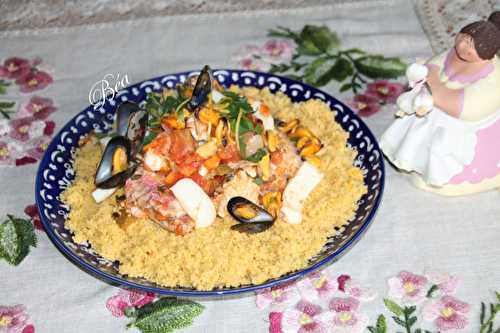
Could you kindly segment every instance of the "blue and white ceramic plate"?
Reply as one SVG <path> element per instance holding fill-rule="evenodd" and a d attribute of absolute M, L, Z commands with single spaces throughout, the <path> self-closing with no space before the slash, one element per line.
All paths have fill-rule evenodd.
<path fill-rule="evenodd" d="M 164 87 L 173 88 L 176 84 L 199 72 L 186 72 L 162 76 L 130 86 L 118 92 L 115 96 L 95 111 L 91 105 L 71 119 L 57 134 L 49 146 L 39 166 L 36 181 L 36 201 L 45 230 L 53 243 L 70 261 L 96 277 L 115 285 L 157 293 L 178 296 L 206 296 L 235 294 L 252 291 L 291 281 L 311 272 L 336 259 L 357 241 L 372 221 L 381 200 L 384 184 L 384 169 L 383 158 L 375 138 L 366 125 L 345 105 L 333 97 L 311 86 L 279 76 L 264 73 L 236 70 L 215 70 L 214 74 L 221 84 L 227 87 L 233 84 L 240 86 L 268 87 L 272 92 L 282 91 L 296 103 L 313 98 L 321 99 L 329 105 L 336 120 L 349 135 L 348 144 L 356 149 L 358 153 L 355 164 L 365 170 L 364 180 L 369 192 L 361 198 L 355 217 L 346 227 L 336 231 L 336 235 L 329 238 L 323 248 L 315 257 L 310 259 L 307 268 L 287 274 L 258 285 L 245 285 L 235 288 L 225 288 L 208 291 L 201 291 L 180 286 L 175 288 L 165 288 L 145 279 L 128 277 L 118 273 L 118 263 L 103 258 L 93 251 L 91 247 L 75 243 L 69 230 L 64 227 L 70 209 L 60 200 L 60 193 L 69 186 L 74 178 L 73 161 L 72 157 L 77 147 L 79 139 L 94 130 L 106 131 L 113 125 L 115 108 L 118 104 L 128 100 L 139 103 L 145 100 L 147 93 L 154 91 L 161 91 Z"/>

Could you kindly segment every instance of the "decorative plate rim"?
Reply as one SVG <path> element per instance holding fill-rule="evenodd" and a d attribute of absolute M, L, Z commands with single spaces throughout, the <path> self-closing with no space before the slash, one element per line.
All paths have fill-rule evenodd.
<path fill-rule="evenodd" d="M 35 185 L 35 200 L 43 226 L 50 240 L 62 254 L 74 264 L 91 275 L 110 284 L 122 287 L 141 290 L 166 295 L 188 297 L 204 297 L 225 296 L 247 293 L 271 287 L 295 280 L 314 271 L 344 255 L 349 248 L 357 242 L 372 223 L 378 210 L 383 196 L 385 185 L 385 162 L 376 137 L 362 119 L 358 116 L 345 104 L 329 94 L 308 84 L 278 75 L 256 71 L 224 68 L 213 69 L 214 72 L 240 73 L 251 73 L 268 77 L 273 77 L 299 85 L 310 90 L 313 94 L 309 99 L 314 98 L 314 94 L 319 93 L 333 100 L 359 122 L 360 127 L 367 135 L 373 139 L 373 150 L 379 151 L 380 176 L 379 191 L 369 212 L 363 224 L 355 231 L 353 235 L 336 250 L 314 264 L 306 268 L 294 271 L 280 277 L 274 278 L 270 281 L 255 285 L 248 285 L 229 289 L 197 290 L 183 290 L 171 287 L 147 286 L 118 277 L 112 275 L 97 268 L 81 259 L 70 249 L 63 242 L 55 233 L 48 219 L 43 213 L 42 199 L 40 193 L 42 189 L 42 171 L 49 162 L 49 153 L 57 145 L 56 141 L 82 113 L 86 112 L 88 106 L 68 120 L 52 139 L 37 169 Z M 163 78 L 170 76 L 188 76 L 200 71 L 194 70 L 167 74 L 145 80 L 129 85 L 124 89 L 131 89 L 149 81 L 159 81 Z M 335 110 L 330 106 L 331 112 Z"/>

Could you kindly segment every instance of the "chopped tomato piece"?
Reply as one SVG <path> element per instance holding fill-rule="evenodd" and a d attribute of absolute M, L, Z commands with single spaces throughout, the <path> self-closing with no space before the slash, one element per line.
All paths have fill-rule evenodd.
<path fill-rule="evenodd" d="M 222 147 L 218 149 L 217 154 L 222 161 L 226 163 L 231 162 L 236 162 L 240 160 L 240 155 L 238 150 L 236 146 L 236 144 L 232 143 L 225 146 L 227 147 Z"/>
<path fill-rule="evenodd" d="M 195 148 L 195 143 L 189 130 L 185 129 L 186 130 L 176 130 L 172 132 L 172 146 L 170 152 L 171 157 L 178 163 L 182 163 L 183 159 L 190 153 L 194 152 Z"/>
<path fill-rule="evenodd" d="M 203 160 L 202 157 L 195 153 L 192 153 L 186 156 L 185 156 L 183 160 L 177 164 L 177 165 L 179 172 L 186 176 L 190 176 L 200 168 Z"/>
<path fill-rule="evenodd" d="M 147 145 L 144 148 L 145 151 L 152 150 L 154 150 L 166 156 L 168 153 L 170 149 L 172 144 L 171 131 L 165 131 L 157 135 L 155 139 Z"/>
<path fill-rule="evenodd" d="M 173 116 L 170 116 L 162 118 L 161 122 L 162 128 L 166 128 L 164 127 L 175 129 L 183 129 L 185 128 L 185 124 L 184 119 L 181 119 L 175 115 L 171 115 Z"/>
<path fill-rule="evenodd" d="M 262 103 L 259 110 L 262 115 L 266 116 L 266 117 L 270 115 L 270 111 L 267 105 Z"/>
<path fill-rule="evenodd" d="M 198 173 L 194 173 L 190 178 L 194 180 L 210 197 L 214 193 L 216 189 L 222 185 L 224 181 L 224 177 L 222 176 L 216 176 L 210 179 L 205 178 Z"/>

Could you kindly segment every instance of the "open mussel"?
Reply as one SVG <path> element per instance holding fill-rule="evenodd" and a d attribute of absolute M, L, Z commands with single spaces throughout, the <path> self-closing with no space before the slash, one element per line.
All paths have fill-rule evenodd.
<path fill-rule="evenodd" d="M 129 140 L 122 136 L 114 136 L 107 144 L 96 172 L 95 177 L 95 184 L 97 188 L 104 189 L 109 189 L 123 186 L 128 178 L 135 172 L 136 165 L 131 158 L 131 145 Z"/>
<path fill-rule="evenodd" d="M 133 156 L 140 152 L 147 127 L 148 115 L 146 111 L 142 109 L 135 103 L 128 101 L 119 105 L 116 112 L 116 131 L 119 136 L 122 136 L 129 140 L 130 144 L 131 154 Z"/>
<path fill-rule="evenodd" d="M 269 212 L 243 197 L 234 197 L 229 200 L 227 207 L 228 211 L 233 218 L 240 222 L 240 223 L 231 227 L 231 229 L 248 233 L 258 233 L 269 229 L 274 223 L 275 219 Z"/>
<path fill-rule="evenodd" d="M 213 78 L 212 71 L 208 65 L 205 65 L 198 77 L 192 93 L 192 95 L 187 105 L 188 109 L 193 112 L 199 109 L 208 99 L 209 94 L 212 92 L 212 84 Z"/>

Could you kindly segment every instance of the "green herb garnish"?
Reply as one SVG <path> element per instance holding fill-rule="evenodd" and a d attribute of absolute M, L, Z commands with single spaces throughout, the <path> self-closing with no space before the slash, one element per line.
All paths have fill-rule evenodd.
<path fill-rule="evenodd" d="M 260 148 L 259 150 L 250 156 L 246 157 L 246 160 L 256 163 L 260 161 L 263 157 L 267 155 L 267 150 Z"/>
<path fill-rule="evenodd" d="M 179 119 L 184 117 L 184 108 L 189 100 L 181 96 L 176 97 L 172 96 L 163 96 L 159 93 L 152 92 L 148 94 L 146 102 L 145 108 L 149 115 L 148 124 L 148 128 L 158 128 L 161 123 L 161 119 L 166 116 L 172 114 L 176 114 Z"/>

